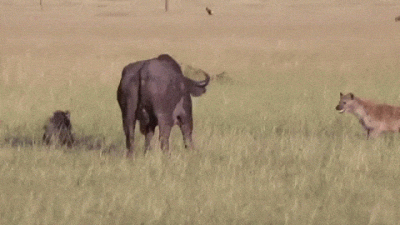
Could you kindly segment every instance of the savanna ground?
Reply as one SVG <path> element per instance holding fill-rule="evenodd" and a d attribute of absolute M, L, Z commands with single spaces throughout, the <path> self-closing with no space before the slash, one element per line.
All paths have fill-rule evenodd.
<path fill-rule="evenodd" d="M 393 19 L 400 14 L 400 3 L 396 0 L 252 0 L 200 1 L 170 0 L 170 12 L 164 13 L 164 1 L 44 0 L 41 8 L 38 0 L 1 0 L 0 5 L 0 147 L 0 224 L 400 224 L 400 134 L 388 134 L 368 142 L 357 119 L 350 115 L 339 115 L 334 109 L 339 99 L 339 92 L 352 92 L 360 96 L 400 105 L 400 24 Z M 159 149 L 157 138 L 153 141 L 154 149 L 145 155 L 139 153 L 135 160 L 124 158 L 124 138 L 116 93 L 122 68 L 128 63 L 157 56 L 162 53 L 169 53 L 180 62 L 188 75 L 196 79 L 188 68 L 200 68 L 215 76 L 206 94 L 194 100 L 196 153 L 184 149 L 179 129 L 175 128 L 171 136 L 171 156 L 164 155 Z M 75 135 L 80 140 L 73 149 L 42 146 L 41 139 L 46 119 L 57 109 L 70 110 Z M 137 132 L 136 144 L 138 153 L 143 151 L 144 138 Z M 216 15 L 207 16 L 205 6 L 211 7 Z M 221 73 L 225 76 L 217 80 L 215 75 Z"/>

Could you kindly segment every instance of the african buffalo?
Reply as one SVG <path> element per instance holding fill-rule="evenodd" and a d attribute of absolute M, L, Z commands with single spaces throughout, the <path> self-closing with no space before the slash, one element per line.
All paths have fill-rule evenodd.
<path fill-rule="evenodd" d="M 171 129 L 175 124 L 179 125 L 181 130 L 186 147 L 189 146 L 193 150 L 192 133 L 193 128 L 191 95 L 196 97 L 201 95 L 206 92 L 206 87 L 210 80 L 210 76 L 204 72 L 206 79 L 202 81 L 195 81 L 183 76 L 181 68 L 177 62 L 169 55 L 163 54 L 156 58 L 140 61 L 127 65 L 122 72 L 122 76 L 117 93 L 117 98 L 122 114 L 123 126 L 126 138 L 127 157 L 134 155 L 134 133 L 136 120 L 139 120 L 141 133 L 145 135 L 145 152 L 149 149 L 151 140 L 154 134 L 155 128 L 159 124 L 159 137 L 161 144 L 161 149 L 168 153 L 169 149 L 169 138 Z"/>

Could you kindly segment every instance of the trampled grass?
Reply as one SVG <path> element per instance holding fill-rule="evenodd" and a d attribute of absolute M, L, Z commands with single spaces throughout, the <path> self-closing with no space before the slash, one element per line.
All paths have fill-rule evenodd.
<path fill-rule="evenodd" d="M 162 39 L 154 39 L 163 28 L 150 26 L 147 45 L 140 46 L 127 42 L 121 28 L 112 28 L 123 37 L 108 41 L 108 28 L 88 28 L 87 24 L 97 24 L 97 20 L 84 21 L 77 31 L 49 29 L 31 22 L 45 31 L 46 38 L 36 40 L 35 31 L 29 31 L 26 42 L 14 38 L 12 30 L 2 36 L 10 45 L 0 45 L 4 50 L 0 56 L 0 91 L 1 95 L 0 116 L 0 224 L 398 224 L 400 220 L 399 202 L 400 146 L 399 134 L 388 134 L 373 140 L 367 140 L 357 119 L 350 115 L 339 115 L 334 109 L 339 99 L 339 92 L 351 91 L 360 96 L 400 105 L 397 50 L 396 41 L 377 43 L 375 33 L 349 43 L 344 40 L 354 38 L 347 27 L 322 39 L 310 39 L 308 32 L 296 33 L 297 25 L 290 28 L 304 41 L 285 40 L 287 31 L 272 27 L 281 41 L 255 38 L 256 43 L 247 43 L 248 37 L 241 33 L 230 34 L 230 30 L 244 29 L 252 36 L 258 37 L 258 28 L 246 26 L 247 17 L 240 17 L 236 25 L 215 18 L 226 26 L 211 24 L 222 29 L 213 36 L 202 35 L 198 41 L 180 39 L 177 44 L 169 35 L 164 47 Z M 163 154 L 155 137 L 152 150 L 145 155 L 140 154 L 133 160 L 124 158 L 125 147 L 119 108 L 116 99 L 116 91 L 122 68 L 129 62 L 155 56 L 167 51 L 183 64 L 201 68 L 213 74 L 224 72 L 231 82 L 213 80 L 204 97 L 193 98 L 195 123 L 194 138 L 197 151 L 193 152 L 184 149 L 180 132 L 176 127 L 171 134 L 171 157 Z M 73 149 L 42 146 L 43 125 L 52 112 L 58 109 L 71 111 L 73 131 L 80 142 Z M 172 30 L 177 29 L 190 38 L 195 31 L 183 21 L 173 20 Z M 144 138 L 137 132 L 135 144 L 138 152 L 142 151 Z M 43 11 L 51 18 L 59 18 L 53 10 Z M 325 31 L 315 23 L 309 32 Z M 71 39 L 57 39 L 72 31 Z M 28 18 L 36 13 L 29 10 L 22 15 Z M 194 27 L 209 25 L 210 21 L 202 21 Z M 85 33 L 83 28 L 100 32 L 95 34 Z M 57 27 L 56 22 L 46 20 L 51 28 Z M 128 23 L 122 18 L 118 17 L 114 22 Z M 249 16 L 254 8 L 246 9 Z M 224 18 L 233 18 L 227 12 Z M 259 43 L 260 49 L 252 48 Z M 282 22 L 286 27 L 291 22 Z M 125 45 L 134 48 L 131 52 Z"/>

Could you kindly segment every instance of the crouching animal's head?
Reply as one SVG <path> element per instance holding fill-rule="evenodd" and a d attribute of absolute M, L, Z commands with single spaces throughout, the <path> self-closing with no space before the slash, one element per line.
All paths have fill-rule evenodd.
<path fill-rule="evenodd" d="M 356 106 L 355 102 L 356 103 L 355 97 L 353 93 L 349 93 L 345 95 L 344 96 L 341 92 L 340 95 L 340 99 L 339 103 L 336 107 L 335 109 L 341 113 L 347 112 L 348 113 L 353 113 L 355 110 Z"/>
<path fill-rule="evenodd" d="M 67 144 L 68 147 L 71 147 L 74 140 L 71 130 L 72 130 L 72 127 L 70 119 L 70 115 L 69 111 L 64 111 L 58 110 L 53 113 L 53 116 L 49 119 L 48 124 L 44 127 L 45 131 L 44 135 L 43 136 L 43 140 L 47 145 L 52 144 L 59 144 L 63 145 Z"/>

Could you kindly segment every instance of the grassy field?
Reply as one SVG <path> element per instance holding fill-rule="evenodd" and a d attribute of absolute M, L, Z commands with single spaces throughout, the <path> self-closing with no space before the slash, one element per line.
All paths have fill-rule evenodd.
<path fill-rule="evenodd" d="M 83 0 L 43 0 L 42 9 L 37 1 L 3 0 L 0 4 L 0 224 L 400 224 L 400 134 L 387 134 L 373 140 L 367 140 L 358 120 L 350 115 L 340 115 L 334 109 L 339 100 L 339 92 L 352 92 L 357 96 L 400 105 L 400 24 L 393 19 L 400 14 L 400 2 L 393 0 L 320 0 L 301 0 L 268 1 L 258 0 L 198 1 L 170 0 L 170 11 L 165 14 L 162 1 Z M 125 145 L 120 111 L 116 99 L 116 91 L 123 67 L 131 62 L 158 56 L 166 52 L 179 61 L 189 77 L 191 67 L 203 69 L 213 75 L 224 73 L 224 79 L 213 79 L 206 94 L 194 100 L 194 138 L 197 152 L 184 149 L 179 129 L 175 128 L 171 136 L 171 157 L 161 153 L 156 136 L 151 151 L 132 160 L 124 157 Z M 73 130 L 79 142 L 73 149 L 45 147 L 41 142 L 45 122 L 57 109 L 70 110 Z M 142 153 L 145 138 L 137 132 L 135 146 Z M 207 16 L 205 6 L 211 7 L 216 15 Z"/>

